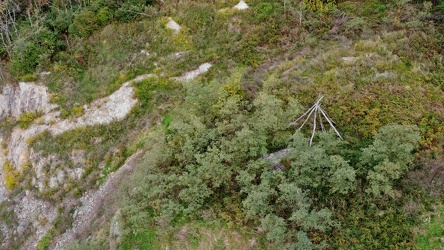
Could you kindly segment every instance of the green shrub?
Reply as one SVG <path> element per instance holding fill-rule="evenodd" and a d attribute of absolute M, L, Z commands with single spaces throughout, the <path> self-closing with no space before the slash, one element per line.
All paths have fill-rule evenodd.
<path fill-rule="evenodd" d="M 49 248 L 50 244 L 51 244 L 54 237 L 55 237 L 55 233 L 56 233 L 54 229 L 50 229 L 42 238 L 38 243 L 37 248 L 35 249 L 40 250 L 45 250 Z"/>
<path fill-rule="evenodd" d="M 10 58 L 12 65 L 12 71 L 17 74 L 21 75 L 34 73 L 35 68 L 40 64 L 49 63 L 48 61 L 51 57 L 62 45 L 58 40 L 57 35 L 45 28 L 41 28 L 38 32 L 34 33 L 29 37 L 24 38 L 20 38 L 14 41 L 12 52 Z"/>
<path fill-rule="evenodd" d="M 369 186 L 366 191 L 376 196 L 380 196 L 382 194 L 393 196 L 393 192 L 392 188 L 394 181 L 398 179 L 410 169 L 413 159 L 412 151 L 421 138 L 418 127 L 416 126 L 388 125 L 381 128 L 379 132 L 375 135 L 373 144 L 367 148 L 363 149 L 361 160 L 362 168 L 366 169 L 368 172 L 367 180 L 369 181 Z"/>
<path fill-rule="evenodd" d="M 13 190 L 19 183 L 19 173 L 16 169 L 15 171 L 14 168 L 11 162 L 7 161 L 6 161 L 3 167 L 3 170 L 5 175 L 4 179 L 6 188 L 10 189 L 8 190 Z"/>
<path fill-rule="evenodd" d="M 298 104 L 290 98 L 284 101 L 273 94 L 274 87 L 269 86 L 256 94 L 252 100 L 248 98 L 240 84 L 244 74 L 242 70 L 237 70 L 228 78 L 223 81 L 204 84 L 193 82 L 184 85 L 186 96 L 184 102 L 170 113 L 175 118 L 169 121 L 169 126 L 161 126 L 147 138 L 145 145 L 150 148 L 140 166 L 139 171 L 129 185 L 134 187 L 125 187 L 127 204 L 122 211 L 126 228 L 137 229 L 131 233 L 143 232 L 160 220 L 176 221 L 184 216 L 190 218 L 199 217 L 202 210 L 215 209 L 221 218 L 228 220 L 228 225 L 247 223 L 260 226 L 266 234 L 266 238 L 278 246 L 290 248 L 295 247 L 321 248 L 325 246 L 329 236 L 338 226 L 338 219 L 348 215 L 334 213 L 335 206 L 348 201 L 354 196 L 364 195 L 367 202 L 371 202 L 381 194 L 391 194 L 387 187 L 392 188 L 398 178 L 406 171 L 413 158 L 412 151 L 420 137 L 417 129 L 413 126 L 392 125 L 383 127 L 375 137 L 373 143 L 359 153 L 344 153 L 345 144 L 332 134 L 322 133 L 317 136 L 315 145 L 309 146 L 309 139 L 300 132 L 293 133 L 288 127 L 289 122 L 301 111 Z M 264 159 L 263 155 L 284 148 L 290 149 L 276 167 Z M 135 84 L 141 99 L 150 99 L 149 91 L 156 78 Z M 384 246 L 398 243 L 406 239 L 400 236 Z M 383 175 L 390 187 L 378 181 L 378 175 Z M 367 190 L 373 195 L 361 194 L 361 190 Z M 388 159 L 391 163 L 386 165 L 384 159 Z M 398 170 L 394 165 L 401 166 Z"/>
<path fill-rule="evenodd" d="M 74 18 L 74 14 L 72 10 L 70 9 L 63 9 L 53 8 L 50 13 L 47 14 L 45 21 L 47 26 L 52 29 L 55 33 L 60 34 L 67 33 L 70 25 L 73 22 Z"/>
<path fill-rule="evenodd" d="M 99 20 L 95 13 L 88 9 L 89 8 L 83 8 L 79 13 L 75 14 L 75 16 L 72 24 L 70 25 L 68 30 L 70 34 L 75 35 L 81 36 L 82 37 L 86 37 L 90 36 L 93 32 L 99 29 Z"/>
<path fill-rule="evenodd" d="M 20 128 L 25 129 L 29 127 L 34 121 L 34 120 L 42 115 L 42 112 L 29 112 L 27 113 L 21 113 L 18 119 L 17 120 L 18 125 L 19 123 Z"/>
<path fill-rule="evenodd" d="M 284 244 L 286 240 L 295 241 L 294 230 L 301 227 L 305 232 L 318 231 L 325 233 L 335 225 L 328 208 L 315 208 L 310 196 L 312 190 L 330 188 L 329 176 L 344 168 L 351 171 L 350 175 L 336 178 L 331 184 L 334 188 L 334 192 L 347 193 L 353 190 L 354 179 L 353 172 L 345 161 L 338 156 L 332 159 L 334 167 L 329 171 L 330 158 L 320 147 L 310 147 L 306 138 L 299 134 L 290 139 L 282 140 L 281 133 L 285 134 L 288 127 L 289 120 L 297 106 L 291 103 L 287 106 L 273 95 L 262 92 L 253 103 L 248 103 L 239 82 L 242 75 L 237 72 L 223 84 L 213 83 L 205 86 L 195 83 L 186 85 L 187 97 L 184 104 L 172 112 L 174 117 L 164 134 L 157 134 L 156 142 L 146 142 L 156 149 L 148 153 L 144 166 L 150 174 L 140 176 L 142 180 L 133 183 L 143 183 L 153 188 L 136 188 L 130 197 L 143 197 L 143 204 L 136 210 L 124 210 L 127 226 L 134 228 L 145 228 L 134 218 L 146 218 L 145 221 L 153 221 L 152 215 L 161 215 L 174 219 L 181 215 L 194 216 L 201 210 L 214 206 L 219 207 L 224 218 L 230 219 L 226 212 L 243 211 L 247 220 L 256 223 L 262 223 L 268 234 L 268 238 L 277 244 Z M 288 145 L 294 149 L 288 159 L 292 165 L 289 171 L 273 171 L 269 163 L 261 158 L 267 151 L 268 147 L 284 146 L 288 141 L 293 141 Z M 241 193 L 241 199 L 237 207 L 222 205 L 227 200 L 236 200 L 232 193 Z M 325 140 L 336 139 L 332 137 L 324 137 Z M 238 223 L 243 219 L 233 217 Z M 152 211 L 149 215 L 145 211 Z M 273 227 L 280 224 L 280 228 Z M 223 207 L 229 207 L 228 211 Z"/>
<path fill-rule="evenodd" d="M 109 21 L 111 19 L 111 15 L 110 11 L 108 7 L 103 7 L 105 8 L 101 8 L 97 13 L 97 20 L 99 25 L 102 26 L 106 25 Z"/>
<path fill-rule="evenodd" d="M 275 7 L 276 9 L 278 5 L 273 2 L 262 2 L 253 6 L 254 12 L 255 13 L 251 15 L 251 19 L 256 23 L 259 23 L 264 21 L 270 18 L 272 18 L 272 15 L 276 12 Z"/>
<path fill-rule="evenodd" d="M 326 1 L 320 0 L 304 0 L 305 7 L 310 11 L 314 12 L 325 13 L 329 12 L 335 9 L 336 7 L 336 0 L 324 0 Z"/>
<path fill-rule="evenodd" d="M 144 12 L 146 6 L 152 3 L 154 1 L 152 0 L 120 0 L 118 1 L 112 1 L 116 3 L 111 4 L 115 10 L 115 15 L 116 19 L 122 22 L 128 22 L 133 20 L 139 16 L 140 14 Z"/>
<path fill-rule="evenodd" d="M 421 227 L 426 230 L 420 230 L 416 238 L 416 249 L 424 250 L 431 249 L 440 249 L 442 246 L 442 238 L 444 235 L 444 207 L 441 205 L 437 207 L 436 211 L 428 217 L 430 221 Z"/>

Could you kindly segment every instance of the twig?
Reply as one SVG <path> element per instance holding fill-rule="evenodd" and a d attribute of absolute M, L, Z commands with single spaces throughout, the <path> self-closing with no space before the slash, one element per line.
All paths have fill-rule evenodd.
<path fill-rule="evenodd" d="M 325 112 L 321 109 L 320 110 L 321 112 L 327 120 L 327 121 L 334 130 L 338 136 L 339 137 L 342 139 L 341 135 L 340 134 L 336 129 L 330 120 L 330 118 L 329 120 Z"/>
<path fill-rule="evenodd" d="M 313 130 L 312 135 L 310 139 L 310 145 L 311 147 L 312 143 L 315 133 L 316 127 L 316 118 L 317 112 L 314 112 L 313 126 Z M 315 107 L 318 108 L 318 107 L 319 106 Z"/>

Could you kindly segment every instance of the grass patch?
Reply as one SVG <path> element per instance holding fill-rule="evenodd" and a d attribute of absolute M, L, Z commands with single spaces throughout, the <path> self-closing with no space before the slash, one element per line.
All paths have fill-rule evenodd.
<path fill-rule="evenodd" d="M 140 233 L 135 234 L 131 234 L 126 237 L 122 241 L 121 249 L 127 250 L 136 249 L 143 249 L 152 250 L 161 249 L 161 244 L 157 236 L 156 231 L 155 229 L 151 229 Z"/>
<path fill-rule="evenodd" d="M 123 237 L 120 249 L 146 249 L 151 250 L 168 248 L 175 249 L 249 249 L 253 248 L 258 249 L 272 249 L 260 242 L 261 235 L 253 234 L 248 234 L 244 231 L 226 227 L 224 224 L 216 221 L 206 222 L 200 221 L 186 223 L 180 226 L 178 224 L 175 228 L 167 229 L 158 229 L 152 228 L 136 234 L 131 233 Z"/>
<path fill-rule="evenodd" d="M 430 249 L 442 249 L 444 242 L 444 206 L 440 205 L 433 213 L 428 216 L 423 216 L 424 222 L 416 238 L 416 244 L 415 249 L 427 250 Z"/>
<path fill-rule="evenodd" d="M 10 189 L 8 190 L 13 190 L 19 183 L 20 174 L 19 173 L 17 170 L 14 170 L 12 163 L 8 161 L 6 161 L 3 167 L 3 170 L 5 175 L 4 179 L 6 188 Z"/>
<path fill-rule="evenodd" d="M 37 112 L 39 111 L 35 112 L 21 113 L 17 121 L 18 124 L 21 129 L 25 129 L 29 127 L 36 119 L 42 115 L 42 112 Z"/>
<path fill-rule="evenodd" d="M 54 229 L 50 229 L 42 238 L 38 243 L 37 248 L 37 250 L 44 250 L 49 249 L 49 247 L 55 235 L 54 236 L 55 232 Z"/>

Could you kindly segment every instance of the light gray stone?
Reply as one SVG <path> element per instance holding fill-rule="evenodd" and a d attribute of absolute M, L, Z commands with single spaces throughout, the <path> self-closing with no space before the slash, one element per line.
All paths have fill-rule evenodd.
<path fill-rule="evenodd" d="M 110 243 L 110 249 L 113 250 L 115 249 L 119 249 L 121 241 L 122 232 L 121 231 L 120 224 L 120 220 L 121 214 L 120 210 L 118 210 L 111 220 L 110 231 L 109 233 L 110 237 L 109 241 Z"/>
<path fill-rule="evenodd" d="M 181 30 L 181 26 L 170 17 L 168 19 L 168 23 L 166 25 L 167 28 L 173 31 L 174 34 L 179 34 L 180 30 Z"/>
<path fill-rule="evenodd" d="M 237 10 L 244 10 L 249 8 L 249 7 L 244 0 L 240 0 L 240 1 L 237 5 L 236 4 L 233 8 Z"/>
<path fill-rule="evenodd" d="M 208 71 L 212 66 L 212 64 L 210 63 L 204 63 L 198 67 L 198 69 L 188 72 L 179 77 L 173 78 L 175 80 L 181 82 L 186 82 L 190 81 L 194 79 L 198 76 L 204 73 L 208 72 Z"/>

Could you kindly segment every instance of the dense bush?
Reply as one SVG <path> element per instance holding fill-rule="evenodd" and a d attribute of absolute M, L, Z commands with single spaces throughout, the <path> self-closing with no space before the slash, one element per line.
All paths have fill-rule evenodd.
<path fill-rule="evenodd" d="M 367 148 L 363 149 L 361 164 L 368 172 L 367 178 L 369 182 L 369 187 L 366 191 L 374 195 L 387 194 L 393 196 L 393 191 L 392 189 L 393 181 L 398 179 L 410 169 L 413 159 L 412 151 L 421 138 L 417 126 L 408 126 L 394 125 L 384 127 L 375 135 L 373 144 Z"/>
<path fill-rule="evenodd" d="M 90 35 L 99 28 L 98 19 L 95 13 L 88 9 L 83 9 L 77 14 L 76 14 L 73 22 L 69 27 L 69 33 L 73 35 L 78 35 L 82 37 L 87 37 Z"/>
<path fill-rule="evenodd" d="M 51 10 L 46 17 L 46 26 L 47 26 L 52 29 L 55 33 L 59 34 L 63 34 L 68 32 L 68 28 L 72 23 L 74 19 L 74 13 L 72 10 L 66 9 L 62 10 L 62 9 L 55 8 Z"/>
<path fill-rule="evenodd" d="M 28 74 L 33 73 L 37 65 L 48 64 L 52 55 L 59 49 L 64 45 L 60 42 L 55 34 L 46 28 L 42 28 L 28 37 L 20 38 L 14 42 L 14 44 L 11 56 L 12 68 L 14 72 L 21 74 Z"/>
<path fill-rule="evenodd" d="M 258 225 L 266 232 L 266 238 L 278 246 L 297 249 L 303 246 L 311 249 L 324 247 L 329 234 L 339 225 L 331 209 L 339 198 L 344 199 L 362 189 L 369 190 L 377 200 L 383 194 L 392 194 L 394 182 L 406 172 L 412 159 L 411 152 L 419 139 L 419 132 L 412 126 L 388 125 L 375 136 L 374 144 L 362 151 L 361 163 L 349 162 L 342 153 L 345 144 L 330 133 L 319 134 L 315 145 L 310 146 L 308 139 L 299 132 L 293 133 L 287 126 L 300 109 L 294 100 L 284 101 L 264 90 L 252 101 L 248 101 L 240 85 L 241 72 L 237 72 L 223 83 L 213 82 L 208 85 L 194 83 L 186 85 L 186 101 L 172 112 L 172 119 L 168 126 L 154 132 L 147 143 L 153 148 L 148 151 L 137 175 L 136 188 L 128 188 L 128 202 L 123 212 L 127 228 L 146 230 L 158 220 L 174 220 L 180 216 L 195 217 L 205 210 L 217 208 L 221 214 L 240 209 L 243 219 L 236 222 Z M 285 147 L 289 151 L 278 163 L 264 159 L 263 155 Z M 226 200 L 235 200 L 240 196 L 239 209 L 230 208 L 226 212 L 223 205 Z M 356 169 L 362 172 L 364 180 L 358 182 Z M 371 201 L 373 196 L 367 196 Z"/>

